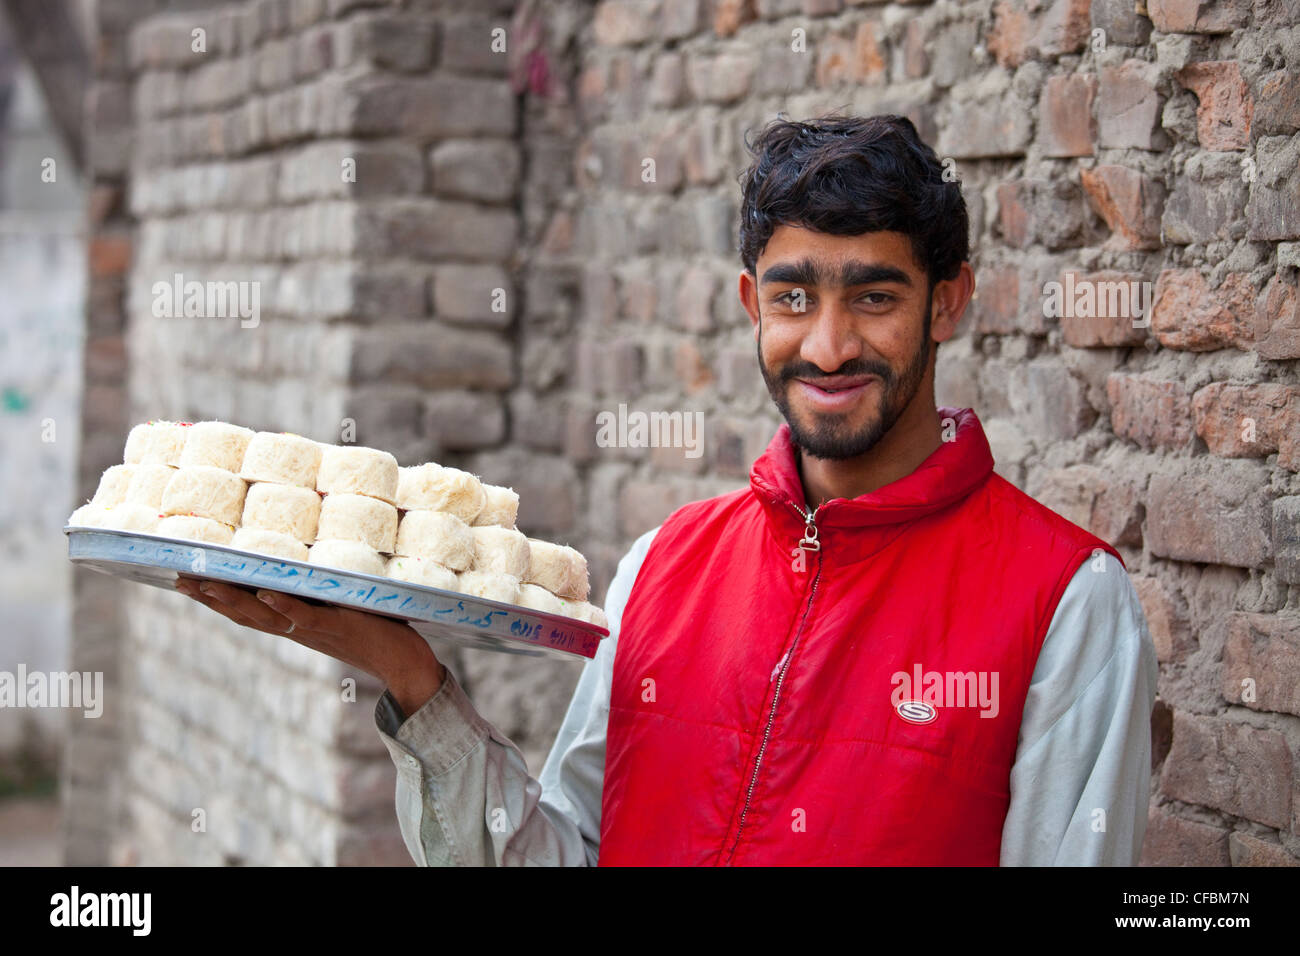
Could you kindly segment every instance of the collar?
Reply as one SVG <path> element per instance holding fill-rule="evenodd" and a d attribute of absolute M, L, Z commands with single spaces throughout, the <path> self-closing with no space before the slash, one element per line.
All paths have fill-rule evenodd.
<path fill-rule="evenodd" d="M 893 525 L 913 521 L 962 499 L 984 483 L 993 470 L 993 456 L 981 425 L 973 409 L 937 408 L 941 419 L 952 418 L 957 425 L 953 440 L 944 442 L 910 474 L 854 499 L 835 498 L 818 507 L 815 520 L 819 527 L 855 527 Z M 800 536 L 805 522 L 801 514 L 807 510 L 789 425 L 782 423 L 763 455 L 756 460 L 750 471 L 750 485 L 781 533 Z"/>

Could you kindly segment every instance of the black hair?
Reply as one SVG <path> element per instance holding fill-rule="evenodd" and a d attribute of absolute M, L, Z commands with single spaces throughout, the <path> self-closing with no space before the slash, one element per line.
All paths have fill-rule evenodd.
<path fill-rule="evenodd" d="M 944 181 L 944 167 L 907 117 L 892 114 L 858 117 L 835 113 L 802 123 L 780 118 L 768 124 L 753 142 L 745 141 L 754 163 L 741 175 L 742 193 L 739 239 L 741 261 L 751 273 L 756 273 L 756 263 L 777 225 L 788 224 L 836 235 L 856 235 L 877 231 L 895 231 L 909 236 L 915 258 L 925 271 L 931 287 L 938 281 L 955 278 L 969 254 L 969 218 L 959 182 Z"/>

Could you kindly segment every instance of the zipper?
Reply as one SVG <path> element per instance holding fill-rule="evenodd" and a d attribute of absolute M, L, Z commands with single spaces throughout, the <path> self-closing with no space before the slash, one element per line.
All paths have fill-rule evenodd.
<path fill-rule="evenodd" d="M 745 801 L 727 859 L 729 865 L 740 842 L 746 817 L 756 785 L 762 762 L 770 737 L 776 714 L 784 678 L 805 626 L 811 608 L 820 574 L 821 562 L 818 560 L 803 617 L 793 642 L 781 662 L 769 716 L 746 794 Z M 806 551 L 820 552 L 815 516 L 821 505 L 809 512 L 790 501 L 791 506 L 805 519 L 804 535 L 797 546 Z"/>

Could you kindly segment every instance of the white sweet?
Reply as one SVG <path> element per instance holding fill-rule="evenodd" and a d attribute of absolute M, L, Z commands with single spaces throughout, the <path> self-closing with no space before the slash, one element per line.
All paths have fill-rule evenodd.
<path fill-rule="evenodd" d="M 164 515 L 187 514 L 210 518 L 235 527 L 240 523 L 247 486 L 246 482 L 233 472 L 210 466 L 192 466 L 178 469 L 172 476 L 164 490 L 161 510 Z"/>
<path fill-rule="evenodd" d="M 483 484 L 485 503 L 477 516 L 473 519 L 472 524 L 478 526 L 487 526 L 496 525 L 511 529 L 515 529 L 519 504 L 519 495 L 508 487 Z"/>
<path fill-rule="evenodd" d="M 458 469 L 446 467 L 431 462 L 400 470 L 396 503 L 405 510 L 426 510 L 447 512 L 455 515 L 467 523 L 474 521 L 484 508 L 488 498 L 483 486 L 476 476 Z"/>
<path fill-rule="evenodd" d="M 477 597 L 509 604 L 518 604 L 520 580 L 514 576 L 488 571 L 467 570 L 459 573 L 456 590 Z"/>
<path fill-rule="evenodd" d="M 518 605 L 551 614 L 570 616 L 566 614 L 567 609 L 560 599 L 545 589 L 538 585 L 527 583 L 520 583 Z"/>
<path fill-rule="evenodd" d="M 169 537 L 206 542 L 221 545 L 230 544 L 235 530 L 229 525 L 207 518 L 190 515 L 171 515 L 161 519 L 158 524 L 155 533 Z"/>
<path fill-rule="evenodd" d="M 452 591 L 458 590 L 458 579 L 455 571 L 430 559 L 397 555 L 388 559 L 385 572 L 388 577 L 419 585 Z"/>
<path fill-rule="evenodd" d="M 235 531 L 230 547 L 283 559 L 304 562 L 308 561 L 308 546 L 289 534 L 257 528 L 241 527 Z"/>
<path fill-rule="evenodd" d="M 319 525 L 316 535 L 318 540 L 344 540 L 364 542 L 376 551 L 393 553 L 398 529 L 398 512 L 395 506 L 376 498 L 359 494 L 333 493 L 325 496 L 320 508 Z"/>
<path fill-rule="evenodd" d="M 427 558 L 458 571 L 471 569 L 475 558 L 475 540 L 470 528 L 463 520 L 447 512 L 423 510 L 406 511 L 400 522 L 394 551 L 398 555 Z"/>
<path fill-rule="evenodd" d="M 530 568 L 523 581 L 540 585 L 558 596 L 583 601 L 587 599 L 589 591 L 588 569 L 585 557 L 579 552 L 571 547 L 529 538 Z"/>
<path fill-rule="evenodd" d="M 168 465 L 152 464 L 140 464 L 135 466 L 130 482 L 126 490 L 125 503 L 144 505 L 157 511 L 161 509 L 162 494 L 177 469 Z"/>
<path fill-rule="evenodd" d="M 130 464 L 146 463 L 178 466 L 188 434 L 189 424 L 166 421 L 151 421 L 134 426 L 128 436 L 124 452 L 124 462 Z"/>
<path fill-rule="evenodd" d="M 340 570 L 381 576 L 385 574 L 385 560 L 376 550 L 361 542 L 340 540 L 318 540 L 310 547 L 307 562 Z"/>
<path fill-rule="evenodd" d="M 68 518 L 66 524 L 75 527 L 100 527 L 108 511 L 107 507 L 96 504 L 92 501 L 85 504 L 76 509 Z"/>
<path fill-rule="evenodd" d="M 315 490 L 323 452 L 322 446 L 317 442 L 295 434 L 287 433 L 259 432 L 249 441 L 240 474 L 246 480 L 295 485 Z"/>
<path fill-rule="evenodd" d="M 344 446 L 328 445 L 322 447 L 322 456 L 316 482 L 316 490 L 328 493 L 362 494 L 377 498 L 394 505 L 397 495 L 399 466 L 394 456 L 387 452 L 361 446 Z"/>
<path fill-rule="evenodd" d="M 235 473 L 241 469 L 246 449 L 255 432 L 247 428 L 219 421 L 202 421 L 192 424 L 188 429 L 188 434 L 179 462 L 179 467 L 207 466 L 219 468 Z"/>
<path fill-rule="evenodd" d="M 241 526 L 286 534 L 305 544 L 311 544 L 316 538 L 322 507 L 320 494 L 309 488 L 268 482 L 256 482 L 248 490 L 243 508 Z"/>
<path fill-rule="evenodd" d="M 530 560 L 528 539 L 522 532 L 498 526 L 475 526 L 470 529 L 474 540 L 475 558 L 472 566 L 474 570 L 487 570 L 522 578 L 529 574 Z"/>
<path fill-rule="evenodd" d="M 99 527 L 117 530 L 150 533 L 155 533 L 161 517 L 157 510 L 142 505 L 123 504 L 105 509 Z"/>
<path fill-rule="evenodd" d="M 131 481 L 139 466 L 135 464 L 112 465 L 102 474 L 92 501 L 103 507 L 111 507 L 125 502 Z"/>

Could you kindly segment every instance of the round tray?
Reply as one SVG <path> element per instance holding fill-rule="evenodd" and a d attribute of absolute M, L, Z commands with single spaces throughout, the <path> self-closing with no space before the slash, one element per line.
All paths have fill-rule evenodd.
<path fill-rule="evenodd" d="M 71 561 L 94 570 L 170 590 L 179 573 L 199 579 L 209 579 L 256 589 L 272 590 L 321 603 L 376 613 L 407 621 L 422 637 L 507 653 L 565 658 L 594 657 L 600 640 L 609 634 L 605 628 L 572 618 L 380 576 L 344 571 L 212 544 L 143 533 L 65 525 Z"/>

